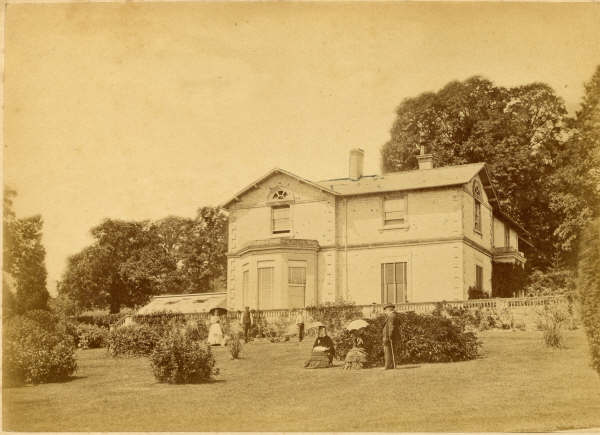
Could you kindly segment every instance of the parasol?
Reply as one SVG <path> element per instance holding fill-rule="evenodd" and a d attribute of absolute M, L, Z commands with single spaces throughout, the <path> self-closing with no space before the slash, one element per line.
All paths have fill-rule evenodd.
<path fill-rule="evenodd" d="M 365 320 L 361 319 L 360 319 L 352 321 L 346 327 L 347 330 L 357 330 L 368 326 L 368 324 Z"/>

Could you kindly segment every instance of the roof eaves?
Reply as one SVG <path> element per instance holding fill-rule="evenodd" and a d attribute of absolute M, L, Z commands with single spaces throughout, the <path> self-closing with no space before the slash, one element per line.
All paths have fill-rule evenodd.
<path fill-rule="evenodd" d="M 315 188 L 333 195 L 338 195 L 338 193 L 334 191 L 316 183 L 285 170 L 278 168 L 273 168 L 264 175 L 248 185 L 241 190 L 228 200 L 218 207 L 226 209 L 233 202 L 240 199 L 240 197 L 252 188 L 257 188 L 259 184 L 272 175 L 278 172 L 296 179 L 302 182 L 310 185 Z"/>

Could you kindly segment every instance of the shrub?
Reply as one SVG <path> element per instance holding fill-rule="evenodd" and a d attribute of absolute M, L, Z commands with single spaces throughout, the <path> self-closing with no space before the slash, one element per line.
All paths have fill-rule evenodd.
<path fill-rule="evenodd" d="M 3 380 L 6 385 L 17 385 L 23 383 L 31 383 L 36 384 L 64 380 L 74 373 L 77 368 L 75 357 L 75 346 L 72 338 L 60 330 L 59 324 L 47 322 L 53 318 L 43 313 L 34 313 L 30 312 L 25 315 L 12 317 L 4 325 L 3 370 Z"/>
<path fill-rule="evenodd" d="M 554 267 L 544 272 L 539 270 L 533 271 L 529 277 L 529 284 L 524 291 L 529 296 L 571 295 L 576 291 L 575 275 L 571 270 L 555 267 Z"/>
<path fill-rule="evenodd" d="M 569 319 L 568 307 L 564 304 L 547 304 L 542 307 L 537 309 L 538 316 L 538 326 L 543 332 L 543 336 L 545 344 L 550 347 L 559 348 L 564 347 L 564 340 L 563 329 Z"/>
<path fill-rule="evenodd" d="M 480 344 L 473 332 L 465 332 L 458 326 L 453 324 L 451 320 L 441 316 L 431 315 L 421 315 L 411 312 L 397 314 L 399 337 L 395 344 L 395 359 L 397 364 L 408 363 L 437 362 L 443 362 L 469 360 L 477 357 Z M 360 332 L 367 355 L 367 366 L 383 366 L 382 330 L 385 322 L 385 316 L 380 316 L 375 319 L 368 319 L 369 327 L 363 328 Z M 334 338 L 337 355 L 343 359 L 352 346 L 352 333 L 346 330 L 341 330 Z"/>
<path fill-rule="evenodd" d="M 108 350 L 112 356 L 146 356 L 151 354 L 160 338 L 160 334 L 148 325 L 130 325 L 112 329 L 108 336 Z"/>
<path fill-rule="evenodd" d="M 151 363 L 155 377 L 160 382 L 164 382 L 173 384 L 190 383 L 197 383 L 205 381 L 218 372 L 215 368 L 215 361 L 209 346 L 194 340 L 177 330 L 173 330 L 160 339 L 150 357 Z"/>
<path fill-rule="evenodd" d="M 581 318 L 587 334 L 593 367 L 600 375 L 600 219 L 596 219 L 587 227 L 583 233 L 579 255 L 577 287 L 581 310 Z"/>
<path fill-rule="evenodd" d="M 342 330 L 349 321 L 362 317 L 362 310 L 354 305 L 354 303 L 341 300 L 331 303 L 326 303 L 322 305 L 314 307 L 306 307 L 307 314 L 311 316 L 313 320 L 322 322 L 327 328 L 330 334 L 334 334 Z"/>
<path fill-rule="evenodd" d="M 194 320 L 190 320 L 184 325 L 183 329 L 186 335 L 191 339 L 197 341 L 201 341 L 205 340 L 208 336 L 208 329 L 205 323 L 201 321 Z M 174 327 L 177 327 L 177 323 L 172 323 L 164 325 L 166 324 L 161 325 L 160 334 L 163 335 L 165 334 L 167 329 L 170 329 Z"/>
<path fill-rule="evenodd" d="M 89 349 L 96 348 L 105 347 L 107 342 L 109 333 L 108 329 L 94 325 L 84 324 L 77 325 L 78 347 L 85 349 Z"/>
<path fill-rule="evenodd" d="M 489 294 L 478 288 L 471 286 L 468 290 L 468 299 L 485 299 L 489 298 Z"/>
<path fill-rule="evenodd" d="M 231 356 L 232 359 L 238 359 L 241 353 L 243 346 L 239 336 L 237 335 L 233 335 L 235 336 L 232 336 L 228 343 L 228 346 Z"/>
<path fill-rule="evenodd" d="M 119 313 L 111 314 L 105 311 L 99 310 L 83 312 L 74 318 L 78 323 L 82 323 L 107 328 L 116 323 L 123 318 L 134 311 L 126 307 L 126 309 L 122 309 Z"/>

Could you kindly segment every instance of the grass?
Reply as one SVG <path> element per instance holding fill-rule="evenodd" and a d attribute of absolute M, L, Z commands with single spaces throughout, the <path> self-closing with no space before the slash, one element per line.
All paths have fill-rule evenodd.
<path fill-rule="evenodd" d="M 484 344 L 482 358 L 468 362 L 403 366 L 393 371 L 374 370 L 346 371 L 340 368 L 309 370 L 301 368 L 310 351 L 311 343 L 251 344 L 244 348 L 241 360 L 231 360 L 226 349 L 214 349 L 221 373 L 214 382 L 197 385 L 166 385 L 156 383 L 147 359 L 113 359 L 102 350 L 79 351 L 77 377 L 65 383 L 5 389 L 3 393 L 4 430 L 21 431 L 446 431 L 457 432 L 480 431 L 546 431 L 600 427 L 600 378 L 589 366 L 587 343 L 581 329 L 567 333 L 566 349 L 557 350 L 545 348 L 540 332 L 494 331 L 481 335 Z"/>

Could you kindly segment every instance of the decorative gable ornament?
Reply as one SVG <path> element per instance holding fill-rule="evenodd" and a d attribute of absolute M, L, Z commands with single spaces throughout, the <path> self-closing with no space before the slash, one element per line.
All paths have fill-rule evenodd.
<path fill-rule="evenodd" d="M 294 201 L 294 195 L 290 190 L 283 186 L 280 185 L 275 187 L 270 188 L 267 200 L 268 203 L 290 203 Z"/>

